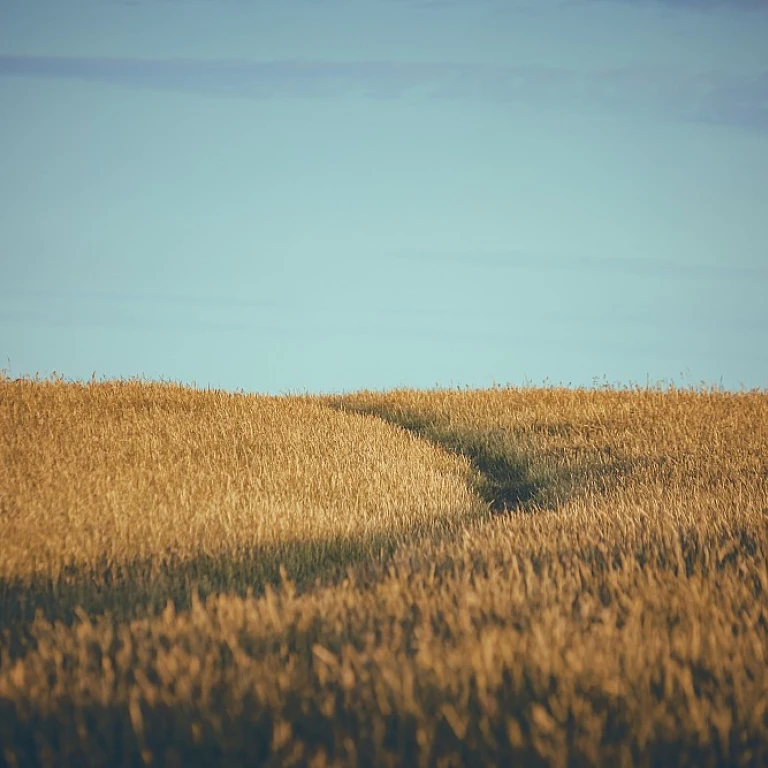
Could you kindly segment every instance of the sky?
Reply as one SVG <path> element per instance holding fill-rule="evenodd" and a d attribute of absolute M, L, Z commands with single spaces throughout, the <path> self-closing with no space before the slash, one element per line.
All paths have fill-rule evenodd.
<path fill-rule="evenodd" d="M 277 393 L 539 384 L 579 386 L 670 383 L 738 389 L 768 386 L 768 0 L 108 0 L 0 0 L 0 368 L 13 377 L 58 374 L 70 379 L 143 377 L 232 390 Z"/>

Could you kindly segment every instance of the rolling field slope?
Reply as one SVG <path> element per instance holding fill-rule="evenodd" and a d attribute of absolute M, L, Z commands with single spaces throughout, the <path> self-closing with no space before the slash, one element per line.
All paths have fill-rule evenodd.
<path fill-rule="evenodd" d="M 135 382 L 75 383 L 0 380 L 0 765 L 253 765 L 757 765 L 768 759 L 768 394 L 662 389 L 611 390 L 519 389 L 365 392 L 333 397 L 264 397 Z"/>

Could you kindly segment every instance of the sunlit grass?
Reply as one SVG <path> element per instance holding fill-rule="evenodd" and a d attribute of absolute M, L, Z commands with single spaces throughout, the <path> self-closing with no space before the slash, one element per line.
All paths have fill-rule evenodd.
<path fill-rule="evenodd" d="M 130 382 L 82 385 L 0 382 L 0 613 L 5 633 L 0 652 L 0 756 L 9 764 L 530 765 L 757 765 L 768 758 L 768 394 L 648 389 L 613 391 L 551 389 L 362 393 L 330 398 L 262 398 Z"/>
<path fill-rule="evenodd" d="M 439 447 L 359 415 L 333 411 L 315 400 L 237 395 L 131 381 L 84 385 L 3 381 L 0 402 L 2 484 L 0 488 L 0 538 L 3 542 L 0 578 L 65 577 L 68 571 L 119 571 L 135 561 L 176 562 L 203 557 L 213 558 L 343 540 L 351 545 L 371 537 L 397 537 L 423 525 L 437 525 L 480 508 L 468 485 L 470 465 Z"/>

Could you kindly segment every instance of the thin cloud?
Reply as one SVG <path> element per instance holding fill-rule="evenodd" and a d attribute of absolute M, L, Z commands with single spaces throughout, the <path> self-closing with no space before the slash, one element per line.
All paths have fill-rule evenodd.
<path fill-rule="evenodd" d="M 587 0 L 588 2 L 617 3 L 628 5 L 651 5 L 662 6 L 677 10 L 704 11 L 725 11 L 729 12 L 740 11 L 768 11 L 768 0 Z M 576 0 L 582 2 L 585 0 Z"/>
<path fill-rule="evenodd" d="M 388 2 L 395 2 L 402 6 L 418 10 L 426 10 L 443 11 L 447 9 L 461 7 L 476 7 L 481 4 L 497 11 L 528 14 L 550 12 L 554 10 L 572 8 L 583 8 L 588 6 L 614 4 L 638 6 L 647 5 L 669 8 L 675 10 L 699 12 L 717 11 L 734 12 L 768 12 L 768 0 L 384 0 Z"/>
<path fill-rule="evenodd" d="M 699 87 L 703 90 L 702 96 L 693 107 L 691 118 L 714 123 L 737 124 L 761 131 L 768 131 L 768 70 L 750 77 L 728 78 L 714 73 L 700 77 Z"/>
<path fill-rule="evenodd" d="M 280 301 L 269 299 L 244 299 L 229 295 L 203 294 L 155 293 L 140 291 L 119 292 L 109 291 L 91 291 L 23 287 L 3 287 L 0 291 L 0 297 L 7 300 L 34 301 L 46 303 L 61 301 L 73 301 L 79 303 L 107 303 L 113 306 L 129 303 L 149 306 L 161 304 L 170 307 L 196 309 L 202 307 L 235 310 L 272 310 L 280 307 Z"/>
<path fill-rule="evenodd" d="M 637 6 L 648 5 L 684 11 L 768 12 L 768 0 L 379 0 L 383 3 L 394 4 L 413 11 L 442 12 L 469 7 L 476 8 L 481 5 L 491 10 L 508 13 L 533 14 L 548 13 L 554 10 L 585 7 L 597 5 L 616 4 Z M 113 4 L 136 7 L 153 3 L 158 0 L 112 0 Z M 316 5 L 320 0 L 301 0 L 306 5 Z M 230 0 L 230 4 L 239 4 L 245 0 Z M 184 0 L 172 0 L 180 5 Z"/>
<path fill-rule="evenodd" d="M 245 60 L 97 58 L 32 56 L 7 56 L 0 56 L 0 75 L 81 80 L 119 84 L 128 86 L 190 90 L 203 93 L 258 97 L 291 96 L 332 96 L 358 90 L 373 96 L 396 96 L 425 84 L 435 85 L 457 74 L 461 66 L 446 64 L 383 62 L 346 62 L 290 60 L 256 61 Z"/>
<path fill-rule="evenodd" d="M 393 257 L 406 261 L 431 262 L 475 270 L 479 268 L 497 271 L 520 271 L 550 273 L 567 273 L 574 272 L 621 276 L 625 275 L 657 277 L 663 279 L 678 277 L 690 280 L 727 281 L 768 281 L 768 268 L 742 261 L 724 264 L 677 261 L 652 256 L 641 258 L 623 258 L 600 255 L 572 255 L 511 249 L 502 251 L 440 252 L 417 252 L 413 254 L 398 254 Z"/>
<path fill-rule="evenodd" d="M 650 114 L 678 119 L 740 125 L 759 130 L 768 130 L 768 70 L 750 76 L 716 71 L 693 73 L 657 69 L 623 68 L 580 71 L 574 69 L 453 62 L 339 61 L 287 60 L 255 61 L 243 59 L 152 59 L 64 57 L 1 55 L 0 76 L 74 80 L 108 83 L 130 87 L 188 91 L 210 96 L 266 99 L 275 98 L 335 98 L 352 96 L 376 99 L 393 99 L 405 97 L 516 104 L 544 109 L 608 112 L 640 117 Z"/>

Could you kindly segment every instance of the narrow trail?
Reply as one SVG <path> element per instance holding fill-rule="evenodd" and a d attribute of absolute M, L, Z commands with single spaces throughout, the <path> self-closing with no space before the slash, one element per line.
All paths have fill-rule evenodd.
<path fill-rule="evenodd" d="M 331 403 L 330 407 L 375 417 L 401 428 L 452 453 L 466 458 L 478 473 L 479 481 L 475 490 L 494 513 L 527 512 L 536 507 L 551 506 L 555 498 L 552 493 L 554 485 L 563 485 L 566 476 L 557 477 L 552 468 L 536 463 L 526 451 L 517 436 L 505 429 L 483 430 L 460 430 L 414 413 L 404 414 L 383 405 L 362 406 L 348 404 L 341 399 Z"/>

